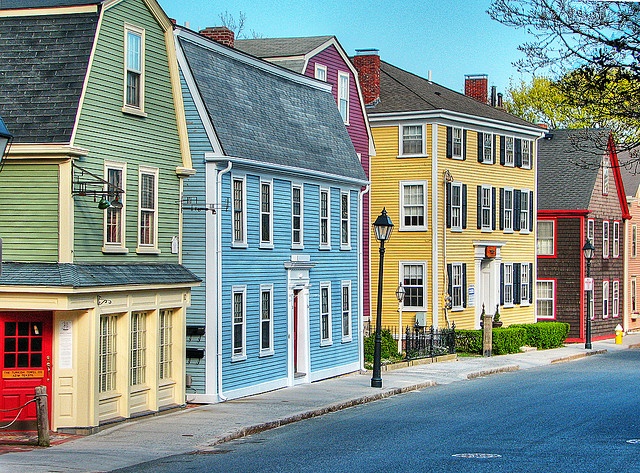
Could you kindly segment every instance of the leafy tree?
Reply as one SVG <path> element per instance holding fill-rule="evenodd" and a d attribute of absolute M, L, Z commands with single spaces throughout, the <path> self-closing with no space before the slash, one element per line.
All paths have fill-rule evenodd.
<path fill-rule="evenodd" d="M 618 143 L 628 149 L 640 145 L 640 27 L 640 4 L 636 2 L 561 0 L 493 0 L 488 12 L 492 18 L 508 26 L 526 30 L 535 39 L 520 46 L 526 57 L 515 64 L 519 70 L 531 72 L 547 71 L 555 80 L 554 85 L 562 98 L 561 107 L 572 107 L 594 124 L 614 129 Z"/>

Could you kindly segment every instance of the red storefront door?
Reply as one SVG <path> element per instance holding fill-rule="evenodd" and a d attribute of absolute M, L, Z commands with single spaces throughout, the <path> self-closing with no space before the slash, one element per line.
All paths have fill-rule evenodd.
<path fill-rule="evenodd" d="M 34 398 L 35 387 L 42 385 L 47 387 L 49 410 L 49 420 L 51 420 L 52 376 L 52 314 L 40 312 L 0 312 L 0 366 L 2 370 L 0 378 L 0 427 L 4 426 L 11 422 L 18 416 L 17 420 L 9 429 L 36 429 L 36 407 L 35 403 L 28 404 L 19 415 L 17 410 L 10 410 L 24 405 L 28 401 Z"/>

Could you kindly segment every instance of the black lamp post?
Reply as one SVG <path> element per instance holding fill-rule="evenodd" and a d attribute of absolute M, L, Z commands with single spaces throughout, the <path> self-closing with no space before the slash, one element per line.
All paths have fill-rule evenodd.
<path fill-rule="evenodd" d="M 591 336 L 591 300 L 593 288 L 588 291 L 587 305 L 586 316 L 586 321 L 585 325 L 586 329 L 585 344 L 585 349 L 592 349 Z M 594 256 L 595 252 L 595 248 L 592 243 L 590 239 L 587 239 L 582 249 L 586 263 L 586 277 L 590 279 L 590 273 L 591 261 Z"/>
<path fill-rule="evenodd" d="M 4 122 L 0 116 L 0 162 L 4 156 L 9 144 L 13 138 L 13 135 L 9 132 L 4 123 Z"/>
<path fill-rule="evenodd" d="M 371 387 L 382 388 L 381 367 L 381 327 L 382 305 L 383 272 L 385 247 L 384 246 L 385 242 L 390 238 L 394 225 L 388 215 L 384 207 L 382 212 L 373 224 L 377 240 L 381 243 L 379 251 L 380 255 L 379 265 L 378 288 L 377 303 L 376 326 L 374 345 L 374 352 L 373 375 L 371 379 Z"/>

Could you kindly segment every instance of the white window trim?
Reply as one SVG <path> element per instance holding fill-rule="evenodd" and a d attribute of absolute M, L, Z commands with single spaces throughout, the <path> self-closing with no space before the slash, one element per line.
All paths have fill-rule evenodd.
<path fill-rule="evenodd" d="M 540 292 L 536 287 L 536 320 L 555 320 L 556 316 L 556 299 L 555 295 L 556 287 L 556 281 L 552 279 L 538 279 L 535 283 L 551 283 L 551 299 L 545 298 L 542 300 L 551 300 L 552 306 L 552 316 L 539 316 L 537 310 L 538 304 L 541 299 L 539 296 Z"/>
<path fill-rule="evenodd" d="M 495 137 L 493 133 L 482 133 L 482 164 L 493 164 L 494 160 Z M 487 136 L 490 136 L 491 146 L 488 157 L 487 156 L 485 142 Z"/>
<path fill-rule="evenodd" d="M 174 368 L 173 364 L 174 356 L 174 339 L 173 326 L 175 313 L 173 309 L 162 309 L 158 311 L 158 344 L 157 351 L 158 377 L 161 382 L 166 382 L 174 379 Z M 161 323 L 164 318 L 165 324 Z"/>
<path fill-rule="evenodd" d="M 331 290 L 331 282 L 324 282 L 320 284 L 319 304 L 320 326 L 320 346 L 330 346 L 333 344 L 332 335 L 332 313 Z M 323 316 L 322 307 L 322 293 L 325 288 L 327 290 L 328 304 L 327 322 L 328 326 L 328 338 L 323 338 L 322 329 L 322 320 Z"/>
<path fill-rule="evenodd" d="M 292 249 L 304 249 L 304 186 L 301 184 L 292 184 L 291 203 L 291 241 Z M 294 189 L 299 189 L 300 193 L 300 213 L 299 217 L 300 221 L 300 241 L 295 243 L 294 239 L 294 220 L 295 216 L 293 212 L 294 204 L 293 199 Z"/>
<path fill-rule="evenodd" d="M 638 233 L 637 228 L 637 224 L 633 224 L 632 226 L 631 243 L 631 257 L 636 259 L 637 255 L 637 243 L 638 243 L 637 239 Z"/>
<path fill-rule="evenodd" d="M 247 291 L 246 286 L 242 285 L 240 286 L 232 286 L 231 308 L 230 312 L 231 316 L 231 362 L 246 360 L 246 348 L 247 350 L 246 341 L 247 312 L 246 307 Z M 235 294 L 242 294 L 242 313 L 243 317 L 241 338 L 242 336 L 242 353 L 238 354 L 234 354 L 235 338 L 235 323 L 234 319 L 235 315 L 234 309 L 234 304 Z"/>
<path fill-rule="evenodd" d="M 463 282 L 464 280 L 464 268 L 463 263 L 452 263 L 451 266 L 452 281 L 451 282 L 452 294 L 450 294 L 451 300 L 451 311 L 459 311 L 464 309 L 464 301 L 465 297 L 464 290 L 465 290 Z M 460 304 L 458 305 L 454 304 L 455 299 L 454 295 L 456 287 L 460 289 Z M 459 270 L 460 284 L 455 284 L 456 274 L 456 270 Z"/>
<path fill-rule="evenodd" d="M 107 221 L 108 209 L 105 208 L 103 220 L 103 242 L 102 253 L 128 253 L 126 246 L 126 193 L 119 194 L 119 201 L 122 205 L 120 211 L 121 215 L 120 230 L 120 243 L 107 242 Z M 122 173 L 122 189 L 126 191 L 126 181 L 127 167 L 126 163 L 110 161 L 105 161 L 104 166 L 104 171 L 105 181 L 108 181 L 108 171 L 111 169 L 120 170 Z M 108 197 L 109 191 L 108 186 L 105 186 L 105 192 Z"/>
<path fill-rule="evenodd" d="M 613 249 L 612 253 L 613 258 L 619 258 L 620 256 L 620 222 L 618 221 L 614 221 L 613 226 Z"/>
<path fill-rule="evenodd" d="M 159 203 L 158 199 L 159 187 L 159 169 L 145 166 L 140 166 L 138 176 L 139 190 L 138 194 L 137 241 L 136 253 L 147 253 L 158 254 L 161 252 L 158 248 L 158 231 Z M 141 190 L 142 176 L 144 174 L 149 174 L 154 176 L 154 204 L 155 202 L 154 215 L 153 244 L 141 244 L 140 239 L 140 229 L 142 213 L 142 194 Z"/>
<path fill-rule="evenodd" d="M 348 72 L 338 71 L 338 107 L 342 116 L 342 113 L 340 107 L 342 101 L 346 101 L 346 106 L 345 115 L 343 119 L 345 125 L 349 125 L 350 113 L 350 76 Z M 346 95 L 345 92 L 345 87 L 342 87 L 343 79 L 346 79 Z"/>
<path fill-rule="evenodd" d="M 602 234 L 603 238 L 602 249 L 602 255 L 603 259 L 608 259 L 610 256 L 610 251 L 609 247 L 610 239 L 610 223 L 608 220 L 604 220 L 602 226 Z M 606 227 L 606 232 L 605 230 Z"/>
<path fill-rule="evenodd" d="M 319 241 L 319 248 L 322 250 L 330 250 L 331 248 L 331 204 L 331 192 L 329 188 L 320 187 L 319 192 L 319 202 L 318 200 L 319 207 L 318 211 L 319 225 L 318 231 Z M 327 242 L 322 242 L 322 220 L 326 217 L 322 217 L 322 194 L 327 193 Z"/>
<path fill-rule="evenodd" d="M 128 384 L 130 388 L 137 388 L 147 385 L 147 366 L 148 368 L 147 359 L 148 359 L 147 328 L 149 324 L 149 313 L 145 311 L 132 311 L 130 315 L 129 334 L 129 380 Z M 139 323 L 137 331 L 133 331 L 133 318 L 138 318 Z M 133 367 L 133 356 L 134 352 L 137 354 L 136 358 L 140 361 Z M 137 378 L 134 381 L 134 372 Z M 134 338 L 136 343 L 134 348 Z"/>
<path fill-rule="evenodd" d="M 520 189 L 520 213 L 517 218 L 520 218 L 520 234 L 530 234 L 533 229 L 529 228 L 531 219 L 531 215 L 533 204 L 531 197 L 531 193 L 529 189 Z M 525 226 L 522 225 L 522 216 L 524 212 L 522 208 L 523 196 L 527 196 L 526 197 L 528 208 L 526 212 Z"/>
<path fill-rule="evenodd" d="M 231 219 L 231 243 L 233 248 L 248 248 L 247 237 L 247 196 L 246 175 L 233 175 L 230 181 Z M 235 195 L 234 184 L 237 180 L 242 182 L 242 238 L 240 241 L 235 239 L 235 204 L 234 193 Z"/>
<path fill-rule="evenodd" d="M 352 330 L 353 332 L 352 324 L 353 320 L 352 303 L 352 284 L 350 280 L 341 281 L 341 340 L 343 343 L 352 342 Z M 348 306 L 345 312 L 344 303 L 343 294 L 345 288 L 348 288 Z M 348 333 L 346 336 L 344 333 L 344 317 L 346 311 L 348 313 L 347 317 L 348 323 Z"/>
<path fill-rule="evenodd" d="M 632 318 L 636 318 L 638 313 L 637 306 L 637 277 L 632 277 L 630 281 L 630 304 L 629 306 L 632 314 Z"/>
<path fill-rule="evenodd" d="M 514 282 L 513 277 L 514 273 L 513 268 L 513 263 L 504 263 L 503 272 L 503 281 L 504 307 L 509 308 L 514 307 Z M 508 286 L 510 289 L 510 299 L 507 298 L 507 290 Z"/>
<path fill-rule="evenodd" d="M 146 42 L 145 29 L 125 23 L 124 28 L 124 43 L 123 74 L 124 78 L 123 83 L 123 101 L 122 112 L 139 116 L 146 117 L 145 108 L 145 91 L 146 75 L 145 66 L 146 60 L 145 56 Z M 141 40 L 140 63 L 141 61 L 140 82 L 140 103 L 139 107 L 127 104 L 127 96 L 128 48 L 128 33 L 130 32 L 140 35 Z"/>
<path fill-rule="evenodd" d="M 532 167 L 534 147 L 534 143 L 532 140 L 522 139 L 521 142 L 521 149 L 522 169 L 531 169 Z M 525 153 L 525 143 L 529 144 L 528 145 L 528 153 Z M 525 156 L 527 156 L 528 162 L 525 163 Z"/>
<path fill-rule="evenodd" d="M 274 249 L 273 238 L 274 205 L 273 198 L 273 180 L 260 179 L 260 185 L 259 192 L 260 194 L 259 201 L 260 209 L 259 207 L 260 222 L 259 226 L 260 236 L 260 249 Z M 262 189 L 263 185 L 269 185 L 269 237 L 267 241 L 262 240 L 263 211 L 262 207 L 263 203 L 263 196 Z"/>
<path fill-rule="evenodd" d="M 610 305 L 610 287 L 609 280 L 604 280 L 602 286 L 602 318 L 604 319 L 609 318 L 611 310 Z M 607 302 L 606 307 L 607 310 L 605 312 L 605 301 Z"/>
<path fill-rule="evenodd" d="M 531 264 L 522 262 L 520 265 L 520 306 L 530 306 L 532 298 L 532 294 L 530 294 L 531 287 L 530 280 L 530 274 L 529 269 Z M 526 291 L 527 296 L 525 299 L 524 295 Z M 524 282 L 526 278 L 526 283 Z"/>
<path fill-rule="evenodd" d="M 404 309 L 411 311 L 426 311 L 427 309 L 428 292 L 427 281 L 427 265 L 425 261 L 414 261 L 409 260 L 405 261 L 399 261 L 399 271 L 400 281 L 405 289 L 405 294 L 408 294 L 408 288 L 413 287 L 404 283 L 404 267 L 407 266 L 418 266 L 418 265 L 422 267 L 422 272 L 423 282 L 422 286 L 423 298 L 423 306 L 414 306 L 404 305 Z"/>
<path fill-rule="evenodd" d="M 450 204 L 451 220 L 451 231 L 459 232 L 463 232 L 463 219 L 464 221 L 463 213 L 464 209 L 463 194 L 463 183 L 461 182 L 455 181 L 451 183 L 451 200 Z M 459 191 L 460 201 L 459 205 L 454 205 L 453 200 L 453 189 L 458 187 Z M 459 218 L 458 225 L 454 225 L 454 209 L 459 209 Z M 425 205 L 425 212 L 426 210 L 426 203 Z M 426 222 L 426 216 L 425 218 L 425 224 Z"/>
<path fill-rule="evenodd" d="M 260 351 L 259 356 L 262 357 L 274 355 L 274 312 L 273 289 L 273 284 L 262 284 L 260 287 L 260 296 L 259 303 L 260 307 L 259 312 L 259 341 Z M 263 293 L 269 293 L 269 313 L 270 317 L 269 322 L 269 348 L 265 350 L 262 346 L 263 335 L 262 302 L 262 297 Z"/>
<path fill-rule="evenodd" d="M 610 180 L 610 160 L 608 156 L 603 156 L 602 175 L 602 195 L 605 196 L 609 194 Z"/>
<path fill-rule="evenodd" d="M 427 157 L 426 148 L 426 126 L 422 123 L 407 123 L 399 126 L 399 139 L 398 158 L 406 158 Z M 404 154 L 403 151 L 403 142 L 404 128 L 410 126 L 417 126 L 421 128 L 421 134 L 422 148 L 420 153 L 414 154 L 410 153 Z"/>
<path fill-rule="evenodd" d="M 542 219 L 537 221 L 536 249 L 538 256 L 555 256 L 555 220 Z M 538 244 L 541 240 L 540 239 L 540 227 L 550 223 L 551 225 L 551 253 L 544 253 L 540 251 L 540 245 Z M 542 241 L 548 241 L 546 239 Z"/>
<path fill-rule="evenodd" d="M 481 187 L 481 232 L 493 232 L 493 187 L 489 185 L 484 185 L 484 183 Z M 488 189 L 489 195 L 489 206 L 485 207 L 484 202 L 484 194 Z M 485 226 L 484 217 L 486 207 L 489 211 L 488 223 Z"/>
<path fill-rule="evenodd" d="M 515 152 L 516 154 L 515 145 L 515 137 L 513 136 L 505 136 L 505 149 L 504 166 L 509 167 L 515 167 Z M 511 158 L 510 162 L 507 158 L 508 154 L 507 153 L 508 148 L 507 141 L 510 140 L 511 144 Z"/>
<path fill-rule="evenodd" d="M 620 315 L 620 285 L 619 280 L 613 280 L 612 289 L 612 317 L 617 319 Z"/>
<path fill-rule="evenodd" d="M 515 214 L 514 210 L 515 206 L 515 189 L 512 187 L 505 187 L 503 190 L 503 195 L 506 201 L 507 192 L 511 192 L 511 207 L 507 208 L 506 203 L 502 202 L 503 213 L 502 218 L 504 224 L 503 227 L 503 233 L 514 233 L 514 222 Z M 510 226 L 507 226 L 507 220 L 506 216 L 507 214 L 507 210 L 510 210 L 511 219 Z"/>
<path fill-rule="evenodd" d="M 595 219 L 588 219 L 587 222 L 587 239 L 588 239 L 593 243 L 591 244 L 595 244 Z"/>
<path fill-rule="evenodd" d="M 340 246 L 341 250 L 351 250 L 351 206 L 350 191 L 342 191 L 340 197 Z M 346 234 L 347 240 L 345 243 L 343 240 L 343 234 L 342 230 L 343 218 L 342 214 L 343 209 L 342 207 L 343 199 L 346 195 L 347 205 L 346 209 L 347 213 L 346 221 L 347 225 L 347 232 Z"/>
<path fill-rule="evenodd" d="M 455 127 L 451 126 L 451 153 L 452 159 L 459 160 L 464 160 L 465 154 L 465 149 L 466 145 L 464 137 L 465 133 L 463 127 Z M 454 144 L 455 140 L 455 131 L 459 129 L 460 135 L 461 148 L 461 153 L 458 155 L 454 153 L 455 148 Z"/>
<path fill-rule="evenodd" d="M 413 180 L 411 181 L 400 181 L 400 231 L 426 231 L 428 227 L 427 225 L 428 207 L 427 208 L 428 200 L 428 184 L 426 180 Z M 423 211 L 424 225 L 408 226 L 405 223 L 405 203 L 404 205 L 405 189 L 406 186 L 422 186 L 423 190 L 423 202 L 422 209 Z"/>
<path fill-rule="evenodd" d="M 316 63 L 315 62 L 314 73 L 314 77 L 319 80 L 326 82 L 328 78 L 327 70 L 327 66 L 322 64 Z M 320 77 L 319 74 L 321 70 L 325 78 Z"/>

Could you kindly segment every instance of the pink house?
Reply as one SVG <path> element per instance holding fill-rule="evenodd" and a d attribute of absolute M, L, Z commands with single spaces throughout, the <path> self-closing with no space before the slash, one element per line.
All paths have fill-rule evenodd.
<path fill-rule="evenodd" d="M 630 215 L 632 219 L 625 221 L 625 244 L 626 248 L 625 257 L 625 300 L 623 326 L 625 331 L 640 331 L 640 301 L 638 301 L 638 283 L 640 283 L 640 255 L 638 249 L 638 228 L 640 220 L 640 171 L 638 164 L 628 151 L 624 151 L 619 154 L 620 170 L 622 177 Z"/>

